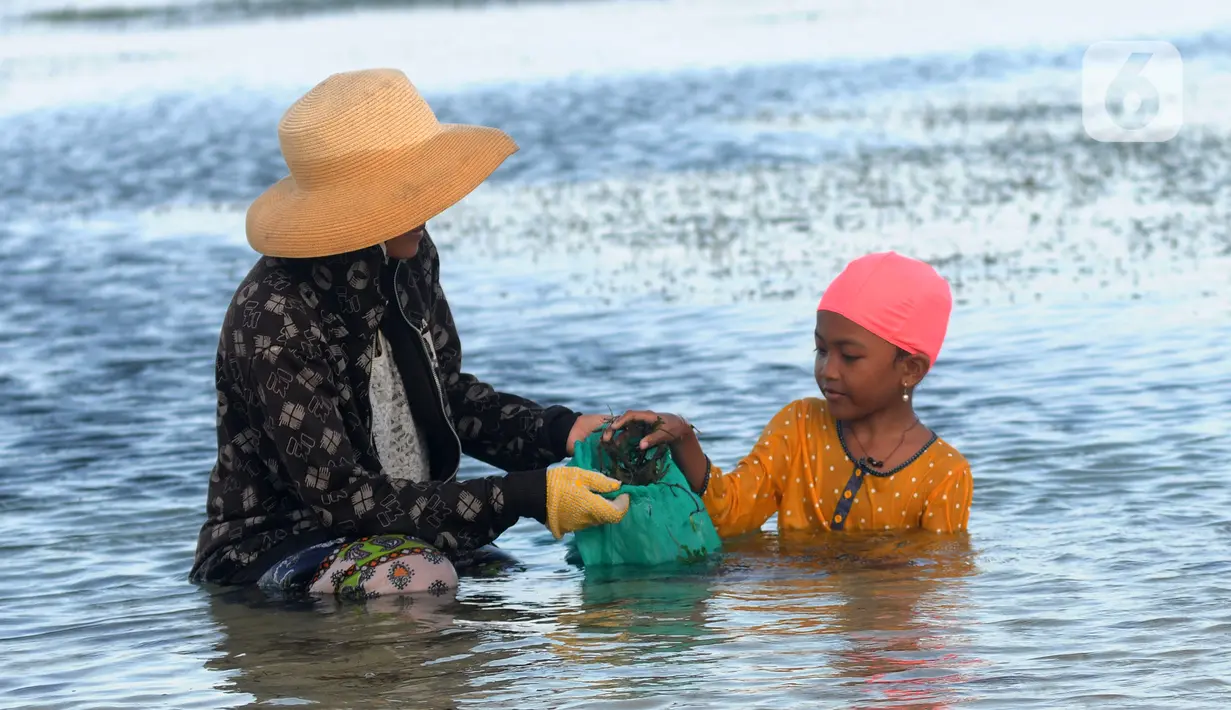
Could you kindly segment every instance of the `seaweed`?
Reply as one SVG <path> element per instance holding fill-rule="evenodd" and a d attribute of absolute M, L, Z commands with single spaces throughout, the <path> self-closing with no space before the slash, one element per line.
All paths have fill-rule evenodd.
<path fill-rule="evenodd" d="M 639 445 L 642 439 L 660 428 L 664 422 L 660 417 L 654 422 L 636 421 L 630 422 L 608 439 L 603 440 L 600 444 L 602 473 L 618 480 L 623 484 L 641 486 L 656 483 L 667 473 L 667 447 L 657 446 L 642 450 Z"/>
<path fill-rule="evenodd" d="M 710 553 L 706 550 L 702 548 L 693 548 L 682 544 L 680 549 L 680 553 L 677 559 L 678 563 L 686 565 L 691 565 L 706 562 L 710 557 Z"/>

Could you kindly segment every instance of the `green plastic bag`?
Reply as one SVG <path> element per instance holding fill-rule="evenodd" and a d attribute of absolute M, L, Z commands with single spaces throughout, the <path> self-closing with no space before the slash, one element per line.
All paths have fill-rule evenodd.
<path fill-rule="evenodd" d="M 651 566 L 669 564 L 687 564 L 704 561 L 721 549 L 720 539 L 700 497 L 693 493 L 683 473 L 665 451 L 664 462 L 666 473 L 658 482 L 648 485 L 626 485 L 604 497 L 614 498 L 622 494 L 630 495 L 629 510 L 621 522 L 582 529 L 573 534 L 572 544 L 575 555 L 585 567 L 604 567 L 620 565 Z M 576 442 L 572 466 L 609 474 L 611 470 L 610 460 L 598 446 L 603 432 L 601 428 L 582 441 Z"/>

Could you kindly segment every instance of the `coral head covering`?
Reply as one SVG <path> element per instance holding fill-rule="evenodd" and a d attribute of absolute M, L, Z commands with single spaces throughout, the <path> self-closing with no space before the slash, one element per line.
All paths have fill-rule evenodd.
<path fill-rule="evenodd" d="M 843 316 L 874 334 L 912 354 L 924 354 L 934 365 L 943 344 L 952 307 L 952 297 L 949 284 L 933 267 L 921 261 L 891 251 L 866 255 L 850 262 L 823 294 L 818 309 L 833 312 Z"/>

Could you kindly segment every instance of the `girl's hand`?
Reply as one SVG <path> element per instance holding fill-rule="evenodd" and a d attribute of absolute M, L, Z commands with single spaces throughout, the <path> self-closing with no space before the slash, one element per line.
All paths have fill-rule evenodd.
<path fill-rule="evenodd" d="M 684 418 L 674 414 L 645 411 L 629 411 L 616 418 L 603 434 L 603 441 L 610 441 L 622 428 L 635 421 L 639 421 L 653 424 L 661 420 L 661 426 L 641 440 L 639 448 L 643 450 L 659 445 L 671 445 L 688 440 L 694 437 L 694 429 Z"/>

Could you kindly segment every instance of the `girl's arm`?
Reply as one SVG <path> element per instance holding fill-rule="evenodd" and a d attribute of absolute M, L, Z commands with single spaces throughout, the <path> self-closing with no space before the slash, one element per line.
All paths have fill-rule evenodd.
<path fill-rule="evenodd" d="M 680 439 L 671 444 L 671 453 L 674 461 L 684 474 L 688 481 L 692 490 L 699 495 L 704 493 L 708 485 L 711 467 L 708 457 L 704 453 L 694 430 L 690 426 Z"/>
<path fill-rule="evenodd" d="M 803 459 L 800 433 L 803 429 L 798 403 L 793 403 L 782 410 L 765 426 L 756 445 L 733 469 L 725 473 L 716 467 L 710 468 L 708 485 L 702 496 L 707 510 L 721 537 L 727 538 L 758 530 L 773 514 L 778 513 L 788 477 L 792 475 L 792 467 L 802 465 Z"/>
<path fill-rule="evenodd" d="M 725 473 L 710 464 L 691 426 L 679 416 L 646 412 L 628 412 L 614 422 L 610 428 L 616 432 L 631 420 L 652 421 L 662 418 L 663 426 L 643 440 L 643 447 L 669 443 L 676 463 L 684 473 L 694 491 L 702 495 L 711 518 L 722 537 L 730 537 L 757 529 L 778 510 L 785 482 L 794 458 L 796 465 L 802 464 L 801 445 L 798 434 L 802 429 L 800 403 L 793 403 L 782 410 L 766 425 L 756 446 L 729 472 Z"/>
<path fill-rule="evenodd" d="M 944 481 L 934 489 L 925 502 L 920 523 L 924 529 L 940 533 L 952 533 L 967 530 L 973 494 L 973 480 L 969 464 L 959 458 L 953 469 L 946 473 Z"/>
<path fill-rule="evenodd" d="M 696 436 L 695 430 L 683 417 L 673 414 L 644 411 L 627 411 L 612 422 L 603 436 L 604 440 L 609 440 L 631 422 L 638 421 L 649 423 L 659 423 L 659 428 L 644 437 L 640 443 L 640 448 L 644 450 L 654 446 L 669 445 L 673 461 L 683 472 L 693 491 L 699 495 L 704 493 L 710 468 L 710 462 L 704 453 Z"/>

